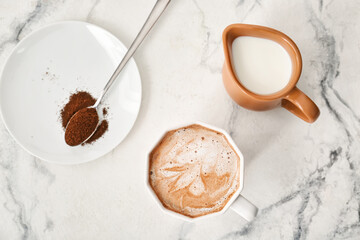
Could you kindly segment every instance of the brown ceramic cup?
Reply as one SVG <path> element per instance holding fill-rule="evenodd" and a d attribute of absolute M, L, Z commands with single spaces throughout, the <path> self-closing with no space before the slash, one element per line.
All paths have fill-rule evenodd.
<path fill-rule="evenodd" d="M 302 60 L 300 52 L 295 43 L 287 36 L 283 33 L 273 29 L 261 26 L 242 24 L 234 24 L 227 27 L 223 33 L 223 42 L 225 57 L 225 62 L 222 73 L 223 77 L 223 81 L 226 89 L 231 98 L 241 106 L 250 110 L 263 111 L 275 108 L 281 106 L 305 121 L 311 123 L 315 121 L 319 116 L 320 112 L 317 106 L 309 97 L 296 87 L 296 85 L 300 77 L 302 69 Z M 282 90 L 270 95 L 261 95 L 253 93 L 247 89 L 238 81 L 231 62 L 232 56 L 232 44 L 235 39 L 241 36 L 249 36 L 268 39 L 276 42 L 279 44 L 286 50 L 290 57 L 292 62 L 292 73 L 289 82 Z"/>

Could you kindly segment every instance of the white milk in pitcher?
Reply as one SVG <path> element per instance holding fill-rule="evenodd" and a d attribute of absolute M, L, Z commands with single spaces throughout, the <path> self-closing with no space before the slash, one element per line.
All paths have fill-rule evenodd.
<path fill-rule="evenodd" d="M 269 95 L 277 92 L 283 89 L 288 83 L 290 79 L 292 71 L 292 63 L 289 55 L 285 49 L 281 45 L 274 41 L 255 37 L 242 36 L 234 39 L 232 46 L 232 65 L 238 80 L 245 88 L 254 93 L 261 95 Z"/>

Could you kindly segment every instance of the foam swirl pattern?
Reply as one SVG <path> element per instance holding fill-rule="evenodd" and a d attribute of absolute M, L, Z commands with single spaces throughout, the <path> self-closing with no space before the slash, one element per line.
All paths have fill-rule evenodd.
<path fill-rule="evenodd" d="M 189 217 L 197 217 L 222 210 L 231 197 L 239 188 L 240 174 L 240 159 L 226 138 L 223 134 L 196 124 L 190 126 L 171 131 L 167 133 L 159 144 L 155 148 L 150 155 L 149 180 L 151 186 L 161 202 L 168 209 L 179 213 Z"/>

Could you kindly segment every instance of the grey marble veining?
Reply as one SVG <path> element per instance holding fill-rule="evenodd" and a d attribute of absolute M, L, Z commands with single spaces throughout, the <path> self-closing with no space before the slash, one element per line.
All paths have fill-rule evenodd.
<path fill-rule="evenodd" d="M 234 0 L 223 1 L 207 0 L 174 0 L 167 11 L 135 57 L 140 70 L 144 92 L 141 111 L 134 128 L 125 141 L 105 157 L 90 163 L 76 166 L 61 166 L 45 163 L 31 156 L 18 146 L 0 122 L 0 239 L 224 239 L 360 239 L 360 102 L 358 97 L 360 90 L 360 2 L 356 0 L 298 0 L 294 1 Z M 182 122 L 190 122 L 199 120 L 227 129 L 244 154 L 246 163 L 244 195 L 259 207 L 259 216 L 252 222 L 248 223 L 231 210 L 220 216 L 193 223 L 184 222 L 162 213 L 145 188 L 145 157 L 157 139 L 165 130 Z M 317 103 L 321 111 L 319 120 L 310 126 L 282 109 L 259 113 L 245 110 L 233 103 L 222 86 L 221 71 L 224 59 L 222 50 L 221 33 L 226 26 L 236 22 L 265 25 L 283 31 L 297 43 L 303 56 L 303 72 L 298 86 Z M 91 22 L 111 31 L 127 45 L 131 43 L 155 1 L 75 0 L 54 1 L 0 0 L 0 66 L 2 67 L 14 46 L 30 32 L 48 24 L 63 20 L 79 20 Z"/>

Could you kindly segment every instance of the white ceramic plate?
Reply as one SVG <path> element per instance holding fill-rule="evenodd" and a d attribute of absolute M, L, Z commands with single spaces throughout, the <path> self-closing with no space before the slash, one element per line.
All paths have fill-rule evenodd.
<path fill-rule="evenodd" d="M 34 156 L 50 162 L 64 164 L 75 164 L 94 160 L 113 150 L 126 136 L 132 128 L 139 111 L 141 100 L 141 79 L 135 62 L 132 58 L 109 93 L 103 104 L 109 107 L 109 129 L 100 140 L 90 145 L 75 147 L 69 147 L 64 140 L 64 134 L 59 117 L 60 111 L 70 95 L 77 90 L 86 90 L 96 98 L 127 51 L 126 47 L 115 37 L 104 29 L 88 23 L 82 22 L 70 21 L 53 24 L 32 33 L 18 44 L 8 59 L 4 67 L 0 82 L 0 110 L 6 127 L 19 144 Z"/>

